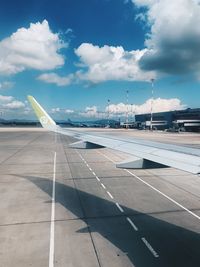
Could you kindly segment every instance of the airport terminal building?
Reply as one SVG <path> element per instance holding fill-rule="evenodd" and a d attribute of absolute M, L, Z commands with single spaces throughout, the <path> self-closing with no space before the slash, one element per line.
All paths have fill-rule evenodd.
<path fill-rule="evenodd" d="M 200 132 L 200 108 L 192 109 L 189 108 L 184 110 L 179 110 L 164 112 L 153 113 L 153 122 L 152 124 L 154 129 L 162 130 L 169 129 L 179 130 L 186 131 L 193 131 Z M 135 121 L 138 128 L 141 128 L 146 129 L 150 127 L 151 114 L 149 113 L 150 114 L 145 114 L 135 115 Z"/>

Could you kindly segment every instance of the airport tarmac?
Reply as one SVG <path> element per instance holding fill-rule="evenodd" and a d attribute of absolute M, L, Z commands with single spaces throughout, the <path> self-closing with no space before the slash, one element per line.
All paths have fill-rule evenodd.
<path fill-rule="evenodd" d="M 125 170 L 116 168 L 115 163 L 127 158 L 127 155 L 108 149 L 73 149 L 68 147 L 75 139 L 50 133 L 40 128 L 26 129 L 5 128 L 0 130 L 0 267 L 50 266 L 85 267 L 155 267 L 200 267 L 200 177 L 172 168 L 141 170 Z M 100 131 L 104 134 L 135 136 L 143 138 L 171 143 L 176 143 L 193 147 L 200 147 L 200 134 L 145 133 L 141 131 L 130 131 L 105 129 Z"/>

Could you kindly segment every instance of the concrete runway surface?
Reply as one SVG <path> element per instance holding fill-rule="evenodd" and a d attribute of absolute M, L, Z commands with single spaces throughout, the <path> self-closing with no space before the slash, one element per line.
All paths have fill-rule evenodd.
<path fill-rule="evenodd" d="M 42 129 L 0 129 L 0 267 L 50 266 L 85 267 L 126 267 L 130 266 L 141 267 L 200 267 L 200 177 L 181 171 L 170 168 L 143 170 L 125 170 L 116 168 L 115 163 L 127 158 L 127 155 L 107 149 L 93 149 L 89 150 L 68 148 L 68 144 L 76 140 L 65 136 L 57 136 Z M 129 136 L 135 135 L 142 138 L 161 140 L 171 143 L 179 143 L 193 147 L 198 147 L 200 143 L 200 134 L 184 134 L 146 133 L 138 131 L 107 130 L 100 131 L 107 134 L 118 135 L 122 133 Z"/>

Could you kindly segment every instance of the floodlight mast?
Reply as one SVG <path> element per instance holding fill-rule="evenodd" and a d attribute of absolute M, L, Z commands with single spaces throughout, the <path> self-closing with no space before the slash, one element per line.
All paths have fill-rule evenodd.
<path fill-rule="evenodd" d="M 128 102 L 129 92 L 130 91 L 126 90 L 126 129 L 128 129 Z"/>
<path fill-rule="evenodd" d="M 110 125 L 110 120 L 109 122 L 110 112 L 110 99 L 107 100 L 108 106 L 108 113 L 107 117 L 108 115 L 107 119 L 108 121 L 107 120 L 108 124 L 108 128 Z"/>
<path fill-rule="evenodd" d="M 151 112 L 150 125 L 150 129 L 152 132 L 153 128 L 153 107 L 154 93 L 154 83 L 155 79 L 152 78 L 151 81 L 151 90 L 152 88 L 151 93 Z"/>
<path fill-rule="evenodd" d="M 133 124 L 133 102 L 131 105 L 131 118 Z"/>

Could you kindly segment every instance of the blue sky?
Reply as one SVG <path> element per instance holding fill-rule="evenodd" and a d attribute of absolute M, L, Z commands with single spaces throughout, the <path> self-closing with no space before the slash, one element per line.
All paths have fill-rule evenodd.
<path fill-rule="evenodd" d="M 150 108 L 151 88 L 150 78 L 155 78 L 154 111 L 179 109 L 187 107 L 199 107 L 200 56 L 199 52 L 200 38 L 199 24 L 200 16 L 199 0 L 177 0 L 172 3 L 166 0 L 92 0 L 22 1 L 3 1 L 1 2 L 0 17 L 0 107 L 1 115 L 5 118 L 35 118 L 26 100 L 28 94 L 32 95 L 51 113 L 54 118 L 65 119 L 70 118 L 75 120 L 100 118 L 106 117 L 108 108 L 112 117 L 123 116 L 128 108 L 130 114 L 148 112 Z M 126 90 L 129 90 L 129 106 L 126 105 Z M 106 105 L 110 98 L 110 107 Z"/>

